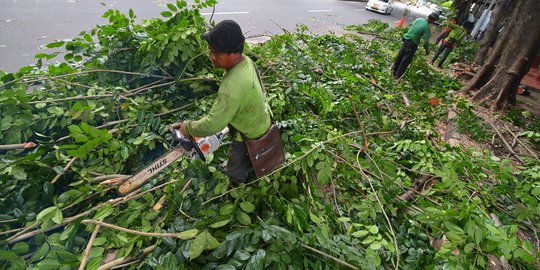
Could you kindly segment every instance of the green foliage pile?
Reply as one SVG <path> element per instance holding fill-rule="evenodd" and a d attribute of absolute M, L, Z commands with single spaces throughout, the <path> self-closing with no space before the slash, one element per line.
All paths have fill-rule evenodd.
<path fill-rule="evenodd" d="M 431 69 L 424 61 L 415 60 L 402 80 L 394 81 L 389 68 L 400 45 L 400 30 L 384 29 L 381 37 L 368 41 L 354 34 L 310 36 L 302 25 L 297 33 L 281 35 L 245 51 L 258 64 L 275 120 L 280 125 L 287 153 L 286 165 L 271 175 L 234 188 L 221 169 L 228 147 L 223 145 L 208 161 L 182 159 L 143 186 L 139 194 L 120 198 L 110 188 L 95 181 L 96 175 L 134 174 L 154 150 L 169 146 L 168 125 L 187 118 L 196 118 L 210 107 L 221 71 L 212 69 L 201 35 L 206 29 L 199 9 L 214 2 L 210 0 L 190 7 L 182 1 L 169 5 L 163 19 L 153 19 L 135 25 L 133 13 L 106 12 L 109 22 L 69 42 L 52 43 L 48 47 L 63 46 L 68 51 L 62 64 L 23 68 L 18 73 L 0 75 L 0 139 L 4 145 L 35 140 L 40 146 L 29 150 L 6 150 L 1 152 L 0 179 L 0 269 L 76 269 L 83 258 L 88 259 L 87 269 L 97 269 L 107 256 L 126 261 L 130 269 L 408 269 L 487 268 L 487 255 L 504 256 L 514 268 L 531 268 L 538 259 L 536 228 L 540 221 L 540 165 L 533 160 L 516 168 L 510 160 L 493 157 L 490 152 L 433 144 L 427 135 L 438 137 L 437 122 L 446 117 L 447 91 L 461 87 L 458 82 Z M 87 256 L 83 253 L 96 226 L 95 220 L 130 230 L 101 226 Z M 374 22 L 365 27 L 351 27 L 360 31 L 379 28 L 382 24 Z M 432 107 L 427 102 L 437 96 L 443 103 Z M 433 248 L 432 241 L 446 239 L 440 249 Z M 410 107 L 403 102 L 403 93 L 410 99 Z M 416 187 L 421 179 L 427 180 L 422 187 Z M 55 55 L 37 55 L 42 60 Z"/>

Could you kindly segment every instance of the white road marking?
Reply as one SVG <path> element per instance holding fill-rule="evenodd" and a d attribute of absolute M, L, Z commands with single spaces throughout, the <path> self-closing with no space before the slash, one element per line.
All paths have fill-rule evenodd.
<path fill-rule="evenodd" d="M 330 12 L 333 10 L 308 10 L 308 12 L 314 13 L 315 12 Z"/>
<path fill-rule="evenodd" d="M 244 14 L 248 14 L 251 12 L 242 11 L 240 12 L 219 12 L 211 13 L 213 12 L 205 13 L 201 13 L 201 15 L 213 15 L 211 14 L 218 15 L 233 15 Z"/>

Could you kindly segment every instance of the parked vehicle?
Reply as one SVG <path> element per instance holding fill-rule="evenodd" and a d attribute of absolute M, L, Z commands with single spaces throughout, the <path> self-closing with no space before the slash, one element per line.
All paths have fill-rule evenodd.
<path fill-rule="evenodd" d="M 391 13 L 393 9 L 393 0 L 369 0 L 366 5 L 366 10 L 369 10 L 385 14 L 391 14 Z"/>

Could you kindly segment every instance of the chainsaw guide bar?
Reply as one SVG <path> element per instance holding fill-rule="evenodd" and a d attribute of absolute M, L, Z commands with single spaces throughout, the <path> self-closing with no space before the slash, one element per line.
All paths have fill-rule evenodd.
<path fill-rule="evenodd" d="M 167 153 L 159 158 L 155 160 L 150 164 L 122 183 L 118 188 L 118 193 L 123 196 L 131 192 L 143 184 L 150 179 L 158 174 L 164 169 L 170 165 L 186 152 L 182 147 L 178 146 L 171 150 Z"/>

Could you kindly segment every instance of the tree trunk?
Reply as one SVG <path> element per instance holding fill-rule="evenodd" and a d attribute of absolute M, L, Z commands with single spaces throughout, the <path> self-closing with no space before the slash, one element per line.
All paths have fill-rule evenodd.
<path fill-rule="evenodd" d="M 498 111 L 505 110 L 508 105 L 514 105 L 516 102 L 516 90 L 521 80 L 530 68 L 534 59 L 540 47 L 540 15 L 540 2 L 537 0 L 517 0 L 516 6 L 513 10 L 510 18 L 496 45 L 485 64 L 477 74 L 461 91 L 466 92 L 476 89 L 480 89 L 473 97 L 473 101 L 480 103 L 484 103 L 489 106 L 492 111 Z"/>
<path fill-rule="evenodd" d="M 462 22 L 466 20 L 467 19 L 470 7 L 475 1 L 471 0 L 457 0 L 453 1 L 453 6 L 457 11 L 456 18 L 458 22 Z"/>
<path fill-rule="evenodd" d="M 499 30 L 504 24 L 514 7 L 516 1 L 508 0 L 500 0 L 495 7 L 491 18 L 485 33 L 480 43 L 480 46 L 475 57 L 474 62 L 479 65 L 483 65 L 486 59 L 490 49 L 495 43 L 499 34 Z"/>

